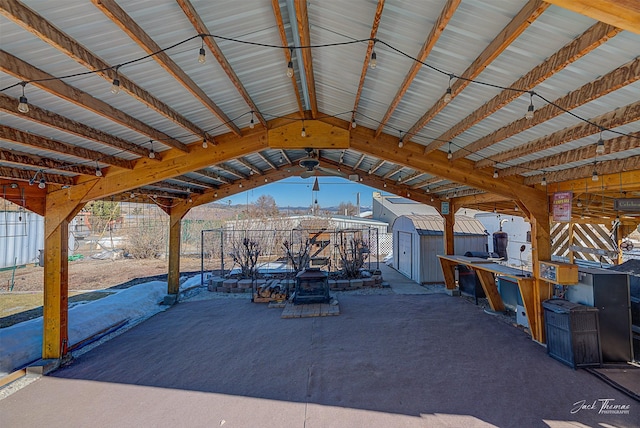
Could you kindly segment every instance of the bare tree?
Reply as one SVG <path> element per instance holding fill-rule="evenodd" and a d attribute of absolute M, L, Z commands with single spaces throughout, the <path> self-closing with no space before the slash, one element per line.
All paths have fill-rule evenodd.
<path fill-rule="evenodd" d="M 303 239 L 302 235 L 299 235 L 299 243 L 295 244 L 286 240 L 282 243 L 287 259 L 291 264 L 296 274 L 304 269 L 308 264 L 310 260 L 311 241 L 307 238 Z"/>
<path fill-rule="evenodd" d="M 337 214 L 340 215 L 353 216 L 357 215 L 358 211 L 357 207 L 352 203 L 348 201 L 349 202 L 340 202 L 340 203 L 337 208 Z"/>
<path fill-rule="evenodd" d="M 245 237 L 241 240 L 232 240 L 232 250 L 229 254 L 232 258 L 235 264 L 239 266 L 241 270 L 241 278 L 254 278 L 257 273 L 257 267 L 256 269 L 257 262 L 262 250 L 259 242 L 250 239 Z"/>
<path fill-rule="evenodd" d="M 338 244 L 338 248 L 343 272 L 346 278 L 358 278 L 360 275 L 360 271 L 364 266 L 365 261 L 368 257 L 369 251 L 368 247 L 364 240 L 359 237 L 351 237 L 347 238 L 343 237 Z"/>

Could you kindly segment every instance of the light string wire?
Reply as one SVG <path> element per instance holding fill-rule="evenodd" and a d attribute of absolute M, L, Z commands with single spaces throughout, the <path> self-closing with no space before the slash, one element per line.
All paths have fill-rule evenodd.
<path fill-rule="evenodd" d="M 640 139 L 640 136 L 607 128 L 597 124 L 588 119 L 574 113 L 532 90 L 504 86 L 469 78 L 446 71 L 421 60 L 378 38 L 357 39 L 341 42 L 292 46 L 284 46 L 244 40 L 212 34 L 200 33 L 163 48 L 140 57 L 113 66 L 60 76 L 54 76 L 46 78 L 21 81 L 0 89 L 3 92 L 17 86 L 25 86 L 30 83 L 34 83 L 55 80 L 62 80 L 105 72 L 111 70 L 119 73 L 122 67 L 138 63 L 185 44 L 195 39 L 208 37 L 221 40 L 254 46 L 278 49 L 289 49 L 290 51 L 306 49 L 314 49 L 372 42 L 387 47 L 392 51 L 443 75 L 448 76 L 450 81 L 454 79 L 463 80 L 475 84 L 522 93 L 529 93 L 532 97 L 536 96 L 546 103 L 555 107 L 579 120 L 596 127 L 602 132 L 607 131 L 620 135 Z M 130 150 L 122 150 L 106 155 L 97 159 L 68 164 L 54 169 L 40 169 L 35 173 L 43 173 L 47 171 L 62 170 L 76 166 L 92 163 L 121 154 Z M 451 144 L 458 148 L 479 156 L 483 159 L 493 161 L 491 157 L 481 155 L 451 141 L 434 138 L 419 136 L 432 141 L 437 141 Z M 254 114 L 253 109 L 204 131 L 208 133 L 232 123 L 249 114 Z M 354 110 L 332 115 L 325 115 L 320 118 L 335 118 L 347 114 L 357 114 L 379 124 L 383 122 Z M 494 161 L 494 165 L 504 165 L 512 167 L 519 167 L 526 170 L 538 172 L 539 170 L 505 162 Z M 385 123 L 387 127 L 403 133 L 403 140 L 417 135 L 420 130 L 410 134 Z M 266 116 L 289 120 L 293 122 L 305 120 L 302 118 L 293 118 L 289 116 L 272 115 L 267 113 Z M 197 136 L 195 132 L 168 138 L 171 140 Z M 157 141 L 161 143 L 168 140 L 157 139 L 152 141 Z M 543 169 L 541 174 L 546 174 Z"/>

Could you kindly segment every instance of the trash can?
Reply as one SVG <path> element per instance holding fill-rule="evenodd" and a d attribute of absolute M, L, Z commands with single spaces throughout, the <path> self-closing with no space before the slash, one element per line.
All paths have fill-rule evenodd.
<path fill-rule="evenodd" d="M 575 369 L 582 367 L 599 367 L 602 363 L 601 345 L 599 336 L 598 309 L 596 308 L 575 303 L 562 299 L 551 299 L 543 302 L 547 349 L 547 353 L 553 358 Z"/>

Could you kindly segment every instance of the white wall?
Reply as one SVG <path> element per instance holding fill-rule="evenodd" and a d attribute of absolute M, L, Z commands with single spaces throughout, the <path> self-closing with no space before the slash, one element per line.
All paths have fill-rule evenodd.
<path fill-rule="evenodd" d="M 519 248 L 524 244 L 526 248 L 522 255 L 522 262 L 525 267 L 531 267 L 531 243 L 526 241 L 527 233 L 531 231 L 530 223 L 521 217 L 488 213 L 481 213 L 473 216 L 482 223 L 489 234 L 488 241 L 489 247 L 489 251 L 493 252 L 493 233 L 499 230 L 501 220 L 504 220 L 502 230 L 508 234 L 508 240 L 507 253 L 509 258 L 507 262 L 510 266 L 521 267 Z"/>
<path fill-rule="evenodd" d="M 0 214 L 0 268 L 12 267 L 37 262 L 39 253 L 38 250 L 44 248 L 44 218 L 32 212 L 26 211 L 2 211 Z"/>

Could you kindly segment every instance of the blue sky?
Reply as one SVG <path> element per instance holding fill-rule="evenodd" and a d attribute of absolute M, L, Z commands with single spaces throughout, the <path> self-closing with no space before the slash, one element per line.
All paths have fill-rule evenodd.
<path fill-rule="evenodd" d="M 272 184 L 268 184 L 255 189 L 240 193 L 228 198 L 224 198 L 218 202 L 227 204 L 231 199 L 231 205 L 251 203 L 263 194 L 273 196 L 279 207 L 289 207 L 310 206 L 316 196 L 320 208 L 336 206 L 341 202 L 351 202 L 355 205 L 358 191 L 360 195 L 360 205 L 370 207 L 372 204 L 372 194 L 376 189 L 338 177 L 318 176 L 320 191 L 314 196 L 312 190 L 314 177 L 303 179 L 299 177 L 291 177 Z"/>

